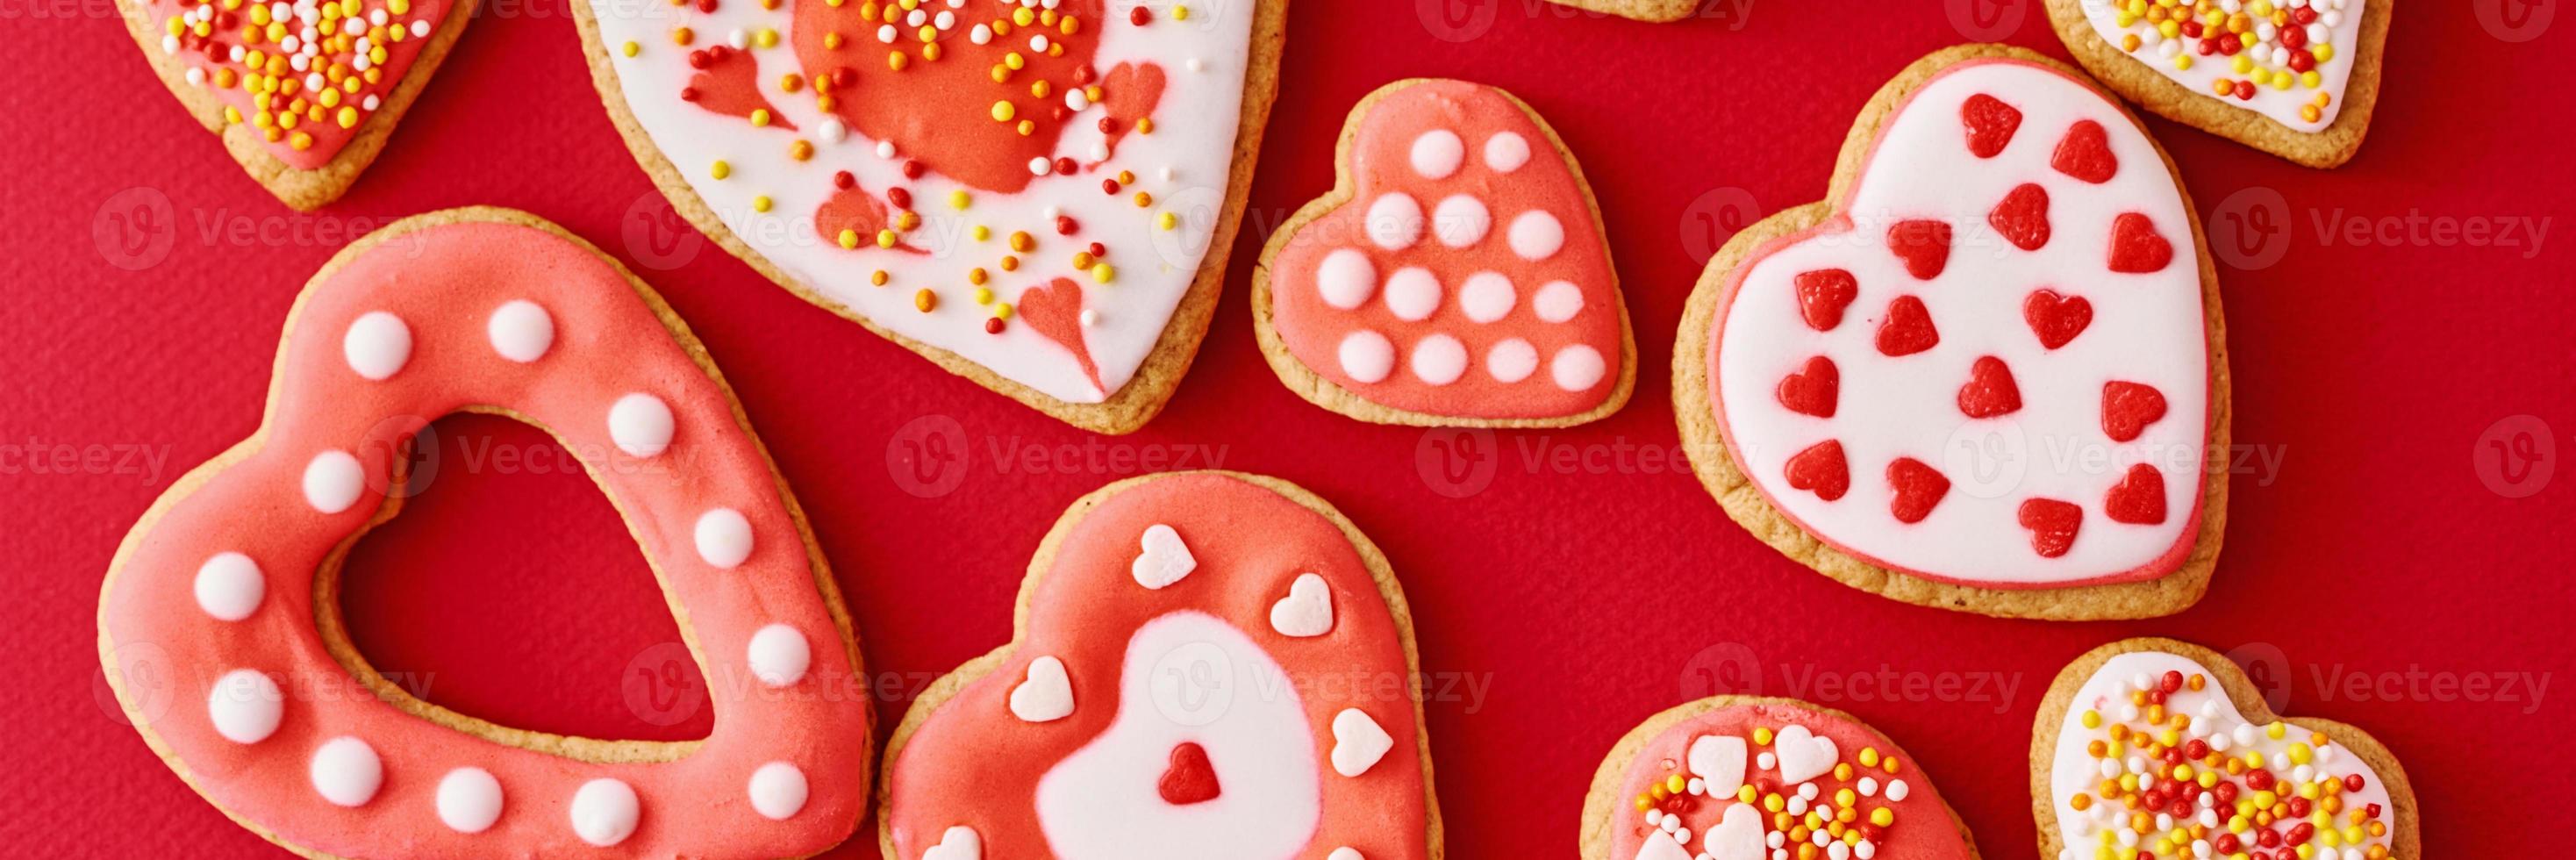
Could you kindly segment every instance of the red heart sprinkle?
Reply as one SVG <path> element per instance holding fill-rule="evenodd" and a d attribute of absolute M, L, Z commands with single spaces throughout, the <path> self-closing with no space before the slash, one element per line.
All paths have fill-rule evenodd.
<path fill-rule="evenodd" d="M 2147 385 L 2121 381 L 2113 381 L 2105 383 L 2102 404 L 2102 426 L 2111 439 L 2118 442 L 2129 442 L 2138 438 L 2146 426 L 2164 417 L 2167 410 L 2166 400 L 2157 389 Z"/>
<path fill-rule="evenodd" d="M 2005 150 L 2022 120 L 2021 112 L 1996 98 L 1980 93 L 1967 98 L 1961 109 L 1962 119 L 1966 129 L 1968 147 L 1978 158 L 1992 158 Z"/>
<path fill-rule="evenodd" d="M 2163 478 L 2159 471 L 2146 463 L 2131 466 L 2124 480 L 2109 491 L 2105 501 L 2107 515 L 2116 522 L 2145 525 L 2161 524 L 2166 519 L 2166 504 Z"/>
<path fill-rule="evenodd" d="M 2020 525 L 2032 531 L 2031 543 L 2035 552 L 2043 558 L 2060 558 L 2070 550 L 2080 528 L 2083 512 L 2076 504 L 2050 499 L 2033 498 L 2024 501 L 2019 507 L 2018 518 Z"/>
<path fill-rule="evenodd" d="M 1995 356 L 1982 356 L 1973 363 L 1970 381 L 1959 390 L 1957 401 L 1959 409 L 1970 418 L 1984 419 L 2009 414 L 2021 408 L 2021 402 L 2016 383 L 2007 365 Z"/>
<path fill-rule="evenodd" d="M 1804 319 L 1816 331 L 1829 331 L 1838 326 L 1843 317 L 1845 309 L 1857 296 L 1857 279 L 1849 272 L 1840 268 L 1805 272 L 1795 276 L 1795 286 Z"/>
<path fill-rule="evenodd" d="M 1945 496 L 1951 485 L 1947 478 L 1931 466 L 1913 458 L 1899 458 L 1890 463 L 1885 476 L 1896 493 L 1891 503 L 1891 514 L 1902 523 L 1913 524 L 1925 519 Z"/>
<path fill-rule="evenodd" d="M 2115 218 L 2109 264 L 2111 271 L 2122 273 L 2150 273 L 2160 271 L 2171 262 L 2173 251 L 2171 244 L 2157 233 L 2152 222 L 2147 216 L 2137 213 L 2123 213 Z"/>
<path fill-rule="evenodd" d="M 1844 452 L 1838 441 L 1829 440 L 1810 447 L 1793 456 L 1786 464 L 1785 472 L 1790 488 L 1812 491 L 1821 499 L 1828 502 L 1840 499 L 1849 489 L 1849 475 Z"/>
<path fill-rule="evenodd" d="M 2050 236 L 2050 227 L 2047 219 L 2049 200 L 2046 190 L 2036 184 L 2026 183 L 2013 189 L 1989 214 L 1989 222 L 1998 232 L 2015 246 L 2028 251 L 2038 250 L 2046 244 Z"/>
<path fill-rule="evenodd" d="M 1788 375 L 1779 384 L 1776 395 L 1781 404 L 1792 411 L 1823 418 L 1831 418 L 1835 414 L 1838 397 L 1839 376 L 1837 366 L 1825 356 L 1814 356 L 1806 362 L 1802 371 Z"/>
<path fill-rule="evenodd" d="M 1882 354 L 1893 357 L 1914 354 L 1930 349 L 1939 342 L 1939 335 L 1930 318 L 1926 306 L 1918 297 L 1908 295 L 1899 297 L 1892 301 L 1876 336 L 1876 347 Z"/>
<path fill-rule="evenodd" d="M 2118 160 L 2108 147 L 2107 134 L 2103 126 L 2091 120 L 2083 120 L 2075 123 L 2060 142 L 2052 157 L 2052 166 L 2063 174 L 2093 184 L 2101 184 L 2113 178 L 2118 171 Z"/>
<path fill-rule="evenodd" d="M 1948 223 L 1935 220 L 1909 220 L 1899 222 L 1890 228 L 1887 237 L 1889 249 L 1903 260 L 1909 273 L 1920 280 L 1930 280 L 1940 275 L 1945 267 L 1950 248 L 1952 231 Z"/>
<path fill-rule="evenodd" d="M 2024 313 L 2026 321 L 2045 348 L 2053 350 L 2064 346 L 2085 330 L 2092 320 L 2092 309 L 2088 300 L 2080 296 L 2065 296 L 2048 289 L 2040 289 L 2031 293 L 2025 300 Z"/>
<path fill-rule="evenodd" d="M 1174 805 L 1189 805 L 1213 800 L 1220 796 L 1221 789 L 1205 751 L 1198 743 L 1184 742 L 1172 748 L 1169 766 L 1158 782 L 1159 793 L 1165 801 Z"/>

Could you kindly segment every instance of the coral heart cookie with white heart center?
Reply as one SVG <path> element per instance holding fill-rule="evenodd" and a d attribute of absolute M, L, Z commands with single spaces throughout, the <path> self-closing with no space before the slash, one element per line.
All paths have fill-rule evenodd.
<path fill-rule="evenodd" d="M 1606 416 L 1623 406 L 1633 386 L 1635 348 L 1590 190 L 1561 142 L 1528 106 L 1498 89 L 1455 80 L 1406 80 L 1379 89 L 1356 106 L 1340 140 L 1336 189 L 1303 208 L 1273 236 L 1254 275 L 1255 328 L 1273 370 L 1297 394 L 1328 409 L 1373 422 L 1430 426 L 1570 426 Z"/>
<path fill-rule="evenodd" d="M 807 857 L 846 839 L 867 807 L 873 734 L 867 700 L 837 693 L 863 676 L 848 617 L 805 521 L 702 347 L 654 293 L 593 247 L 536 218 L 503 209 L 461 209 L 409 218 L 363 238 L 330 261 L 297 300 L 277 358 L 266 416 L 256 435 L 191 472 L 147 511 L 117 550 L 101 592 L 99 649 L 126 716 L 180 778 L 236 821 L 296 853 L 319 857 Z M 742 691 L 712 698 L 716 727 L 706 739 L 675 743 L 561 737 L 494 725 L 421 700 L 373 672 L 336 619 L 342 550 L 402 506 L 415 437 L 434 417 L 461 411 L 501 412 L 548 428 L 599 483 L 639 541 L 711 686 Z"/>
<path fill-rule="evenodd" d="M 1584 860 L 1771 860 L 1788 857 L 1834 860 L 1973 860 L 1978 854 L 1964 827 L 1910 756 L 1888 739 L 1849 714 L 1791 699 L 1721 695 L 1675 707 L 1649 718 L 1616 743 L 1595 774 L 1582 817 L 1581 849 Z"/>
<path fill-rule="evenodd" d="M 2173 639 L 2140 638 L 2111 643 L 2079 657 L 2056 677 L 2035 721 L 2030 768 L 2041 855 L 2066 860 L 2099 857 L 2222 857 L 2273 860 L 2414 860 L 2421 857 L 2417 799 L 2397 758 L 2366 732 L 2344 723 L 2301 718 L 2293 722 L 2271 712 L 2260 690 L 2227 656 Z"/>
<path fill-rule="evenodd" d="M 1827 202 L 1789 209 L 1739 232 L 1712 260 L 1688 306 L 1676 349 L 1675 396 L 1686 450 L 1705 485 L 1740 525 L 1788 556 L 1850 585 L 1908 602 L 2005 616 L 2071 619 L 2164 615 L 2192 604 L 2205 590 L 2224 528 L 2225 480 L 2210 478 L 2210 453 L 2228 446 L 2228 380 L 2216 279 L 2195 217 L 2167 157 L 2130 114 L 2069 71 L 2020 49 L 1967 45 L 1931 54 L 1885 86 L 1855 124 Z"/>
<path fill-rule="evenodd" d="M 1212 313 L 1275 86 L 1286 0 L 1228 0 L 1175 4 L 1106 0 L 896 2 L 873 0 L 697 0 L 677 4 L 575 3 L 596 86 L 637 159 L 688 221 L 775 282 L 959 374 L 1077 426 L 1111 434 L 1136 430 L 1161 409 L 1191 362 Z"/>
<path fill-rule="evenodd" d="M 1441 831 L 1420 707 L 1396 682 L 1416 672 L 1411 623 L 1400 589 L 1377 548 L 1326 503 L 1283 481 L 1235 473 L 1190 471 L 1115 483 L 1078 501 L 1042 542 L 1024 583 L 1012 642 L 940 679 L 914 702 L 889 744 L 879 839 L 888 860 L 1054 857 L 1069 860 L 1198 860 L 1204 858 L 1427 860 L 1441 856 Z"/>
<path fill-rule="evenodd" d="M 2358 150 L 2368 130 L 2380 87 L 2383 51 L 2393 9 L 2390 0 L 2046 0 L 2055 31 L 2080 63 L 2106 86 L 2155 113 L 2312 167 L 2331 168 L 2347 162 Z"/>
<path fill-rule="evenodd" d="M 477 9 L 481 0 L 356 0 L 352 2 L 201 2 L 197 0 L 116 0 L 130 32 L 165 85 L 199 123 L 220 136 L 232 157 L 279 200 L 298 210 L 313 210 L 340 197 L 371 163 Z"/>

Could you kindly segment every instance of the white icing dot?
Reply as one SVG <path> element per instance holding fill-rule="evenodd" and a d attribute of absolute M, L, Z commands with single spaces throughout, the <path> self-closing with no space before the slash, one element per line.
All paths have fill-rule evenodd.
<path fill-rule="evenodd" d="M 1406 194 L 1398 192 L 1382 195 L 1371 204 L 1365 215 L 1365 232 L 1373 243 L 1386 250 L 1400 250 L 1411 247 L 1417 242 L 1424 228 L 1424 213 L 1418 201 Z"/>
<path fill-rule="evenodd" d="M 1418 174 L 1430 179 L 1444 179 L 1454 174 L 1463 163 L 1465 152 L 1464 142 L 1455 132 L 1445 129 L 1436 129 L 1418 136 L 1412 144 L 1409 154 L 1411 165 Z"/>
<path fill-rule="evenodd" d="M 497 822 L 503 807 L 503 792 L 500 783 L 490 772 L 478 767 L 462 767 L 450 771 L 439 781 L 435 796 L 435 809 L 442 823 L 456 831 L 469 834 L 483 832 Z"/>
<path fill-rule="evenodd" d="M 600 778 L 588 781 L 577 790 L 570 806 L 570 822 L 577 836 L 590 845 L 605 847 L 621 843 L 635 831 L 640 817 L 640 800 L 630 785 L 616 779 Z"/>
<path fill-rule="evenodd" d="M 805 776 L 799 768 L 787 762 L 772 761 L 755 770 L 748 783 L 748 792 L 752 806 L 760 815 L 773 820 L 785 820 L 794 816 L 800 811 L 808 799 L 809 787 Z"/>
<path fill-rule="evenodd" d="M 1434 235 L 1444 245 L 1455 248 L 1462 248 L 1472 246 L 1483 239 L 1491 227 L 1491 216 L 1484 204 L 1472 196 L 1461 194 L 1445 198 L 1435 206 L 1432 225 Z"/>
<path fill-rule="evenodd" d="M 254 561 L 242 553 L 229 551 L 216 554 L 202 564 L 193 583 L 194 596 L 199 606 L 211 617 L 224 621 L 240 621 L 249 617 L 259 606 L 264 596 L 264 576 Z"/>
<path fill-rule="evenodd" d="M 1525 339 L 1509 338 L 1495 344 L 1489 352 L 1486 365 L 1489 373 L 1497 380 L 1506 383 L 1516 383 L 1529 377 L 1537 368 L 1539 360 L 1535 347 Z"/>
<path fill-rule="evenodd" d="M 318 453 L 308 464 L 302 476 L 302 490 L 309 505 L 323 514 L 335 514 L 346 510 L 356 502 L 364 489 L 364 476 L 358 461 L 348 452 L 334 449 Z"/>
<path fill-rule="evenodd" d="M 1365 860 L 1362 854 L 1353 848 L 1345 847 L 1339 847 L 1329 854 L 1326 860 Z"/>
<path fill-rule="evenodd" d="M 608 417 L 610 434 L 615 445 L 627 454 L 638 457 L 653 457 L 663 452 L 671 441 L 675 428 L 675 419 L 669 408 L 660 398 L 645 393 L 628 393 L 613 404 Z"/>
<path fill-rule="evenodd" d="M 492 313 L 487 322 L 487 335 L 495 351 L 508 360 L 519 363 L 530 363 L 540 359 L 550 348 L 556 334 L 550 315 L 540 306 L 528 300 L 512 300 L 502 305 Z"/>
<path fill-rule="evenodd" d="M 752 552 L 754 537 L 746 517 L 734 509 L 721 507 L 705 511 L 694 524 L 694 540 L 696 548 L 702 559 L 712 566 L 722 569 L 731 569 L 743 563 Z"/>
<path fill-rule="evenodd" d="M 797 683 L 805 674 L 810 664 L 811 654 L 807 639 L 795 629 L 784 624 L 773 623 L 763 627 L 752 636 L 747 649 L 747 662 L 753 674 L 769 687 L 783 687 Z"/>
<path fill-rule="evenodd" d="M 1392 342 L 1383 335 L 1371 330 L 1358 330 L 1345 336 L 1338 346 L 1338 357 L 1345 374 L 1358 382 L 1375 383 L 1386 379 L 1393 367 L 1395 356 Z"/>
<path fill-rule="evenodd" d="M 1435 333 L 1415 343 L 1409 363 L 1414 374 L 1424 382 L 1434 385 L 1447 385 L 1462 376 L 1468 365 L 1468 355 L 1462 343 L 1450 335 Z"/>
<path fill-rule="evenodd" d="M 1516 303 L 1515 287 L 1508 278 L 1496 272 L 1480 272 L 1468 277 L 1461 287 L 1459 294 L 1459 304 L 1467 318 L 1476 323 L 1490 323 L 1503 319 Z"/>
<path fill-rule="evenodd" d="M 1584 299 L 1581 289 L 1572 283 L 1560 280 L 1550 282 L 1542 286 L 1534 296 L 1533 309 L 1541 320 L 1552 323 L 1561 323 L 1573 319 L 1582 310 Z"/>
<path fill-rule="evenodd" d="M 1508 242 L 1514 253 L 1527 260 L 1538 261 L 1551 257 L 1561 248 L 1565 237 L 1562 225 L 1554 216 L 1544 211 L 1532 210 L 1515 217 L 1509 228 Z"/>
<path fill-rule="evenodd" d="M 327 741 L 316 750 L 309 763 L 309 778 L 316 791 L 328 802 L 343 807 L 359 807 L 370 801 L 381 785 L 383 776 L 382 762 L 370 745 L 356 737 L 342 736 Z"/>
<path fill-rule="evenodd" d="M 1556 384 L 1568 391 L 1582 391 L 1590 389 L 1606 375 L 1606 363 L 1600 353 L 1589 345 L 1575 344 L 1559 350 L 1551 362 L 1551 374 Z"/>
<path fill-rule="evenodd" d="M 344 357 L 351 368 L 364 378 L 375 381 L 388 379 L 401 370 L 408 360 L 412 345 L 411 335 L 406 324 L 399 318 L 388 312 L 374 311 L 363 315 L 353 322 L 344 335 Z"/>
<path fill-rule="evenodd" d="M 271 736 L 280 724 L 283 714 L 283 696 L 275 682 L 266 674 L 250 669 L 236 669 L 218 678 L 208 695 L 209 718 L 218 734 L 234 742 L 247 745 L 257 743 Z"/>
<path fill-rule="evenodd" d="M 1436 277 L 1426 269 L 1418 267 L 1406 267 L 1390 275 L 1386 282 L 1384 301 L 1388 309 L 1398 318 L 1407 321 L 1420 321 L 1426 319 L 1437 310 L 1441 297 L 1441 287 Z"/>
<path fill-rule="evenodd" d="M 1489 167 L 1500 173 L 1510 173 L 1522 166 L 1530 159 L 1531 151 L 1528 141 L 1518 133 L 1505 131 L 1490 137 L 1484 147 L 1484 159 Z"/>
<path fill-rule="evenodd" d="M 1366 255 L 1355 249 L 1338 249 L 1327 255 L 1317 269 L 1317 288 L 1324 301 L 1332 307 L 1347 310 L 1356 309 L 1363 305 L 1376 288 L 1376 275 L 1374 266 Z"/>

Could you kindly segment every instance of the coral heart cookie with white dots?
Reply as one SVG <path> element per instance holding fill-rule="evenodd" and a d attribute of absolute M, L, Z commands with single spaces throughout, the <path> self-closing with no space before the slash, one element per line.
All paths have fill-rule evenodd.
<path fill-rule="evenodd" d="M 1854 125 L 1826 201 L 1785 210 L 1737 233 L 1712 260 L 1690 300 L 1676 348 L 1675 395 L 1685 449 L 1707 490 L 1752 534 L 1795 560 L 1855 587 L 1918 604 L 2005 616 L 2062 619 L 2149 617 L 2180 611 L 2204 593 L 2223 533 L 2229 390 L 2217 280 L 2195 215 L 2164 152 L 2131 115 L 2071 71 L 2021 49 L 1962 45 L 1921 59 L 1880 91 Z"/>
<path fill-rule="evenodd" d="M 481 0 L 276 0 L 272 2 L 181 0 L 116 0 L 128 29 L 163 83 L 201 125 L 220 136 L 229 153 L 253 179 L 295 210 L 312 210 L 338 199 L 373 161 L 477 9 Z"/>
<path fill-rule="evenodd" d="M 1619 410 L 1634 386 L 1635 347 L 1592 195 L 1570 153 L 1532 109 L 1500 89 L 1461 81 L 1417 79 L 1388 84 L 1362 100 L 1343 129 L 1336 189 L 1302 209 L 1271 238 L 1254 278 L 1253 307 L 1258 337 L 1274 371 L 1297 394 L 1328 409 L 1368 421 L 1422 426 L 1557 427 L 1586 423 Z"/>
<path fill-rule="evenodd" d="M 595 84 L 634 155 L 682 216 L 733 254 L 790 291 L 978 383 L 1079 427 L 1113 434 L 1140 428 L 1164 406 L 1193 358 L 1212 314 L 1277 80 L 1287 0 L 937 0 L 693 0 L 677 3 L 575 2 Z"/>
<path fill-rule="evenodd" d="M 1304 858 L 1308 860 L 1432 860 L 1441 856 L 1442 837 L 1420 704 L 1405 692 L 1418 667 L 1405 600 L 1382 554 L 1349 522 L 1320 499 L 1277 479 L 1226 472 L 1188 472 L 1124 480 L 1078 500 L 1041 543 L 1020 591 L 1013 640 L 937 681 L 915 701 L 889 743 L 879 817 L 881 850 L 889 860 Z"/>
<path fill-rule="evenodd" d="M 277 359 L 264 421 L 254 436 L 185 475 L 143 515 L 115 554 L 101 593 L 99 644 L 105 671 L 130 721 L 174 772 L 224 813 L 264 838 L 309 857 L 809 856 L 846 839 L 867 807 L 872 739 L 868 701 L 836 693 L 863 677 L 849 618 L 803 516 L 702 347 L 653 292 L 591 246 L 532 216 L 500 209 L 460 209 L 409 218 L 359 240 L 328 263 L 296 301 Z M 421 700 L 370 669 L 338 620 L 338 581 L 346 547 L 402 507 L 415 437 L 434 417 L 464 411 L 500 413 L 546 428 L 579 458 L 635 534 L 711 687 L 746 692 L 712 698 L 714 733 L 690 742 L 613 741 L 549 735 L 492 724 Z"/>
<path fill-rule="evenodd" d="M 2292 722 L 2272 712 L 2258 687 L 2227 657 L 2194 644 L 2144 637 L 2111 643 L 2079 657 L 2057 676 L 2035 719 L 2030 771 L 2041 856 L 2062 859 L 2227 857 L 2260 860 L 2414 860 L 2421 857 L 2418 806 L 2408 778 L 2394 755 L 2368 733 L 2350 724 L 2303 718 Z"/>
<path fill-rule="evenodd" d="M 2375 109 L 2393 0 L 2046 0 L 2053 28 L 2075 58 L 2107 87 L 2155 113 L 2312 167 L 2333 168 L 2350 160 L 2361 146 Z"/>
<path fill-rule="evenodd" d="M 1719 695 L 1656 713 L 1617 742 L 1597 770 L 1581 817 L 1583 860 L 1972 860 L 1979 855 L 1965 827 L 1909 754 L 1850 714 L 1791 699 Z"/>

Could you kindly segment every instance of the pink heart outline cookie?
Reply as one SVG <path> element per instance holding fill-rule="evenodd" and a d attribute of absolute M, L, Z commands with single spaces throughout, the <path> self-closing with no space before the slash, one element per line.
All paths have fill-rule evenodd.
<path fill-rule="evenodd" d="M 2086 0 L 2045 0 L 2053 30 L 2077 61 L 2106 87 L 2154 113 L 2312 168 L 2331 169 L 2350 161 L 2364 142 L 2381 86 L 2385 43 L 2393 13 L 2394 0 L 2287 0 L 2274 4 L 2274 20 L 2253 20 L 2246 31 L 2210 26 L 2203 19 L 2188 22 L 2198 33 L 2177 26 L 2171 37 L 2161 27 L 2181 23 L 2132 15 L 2121 4 Z M 2174 10 L 2158 3 L 2148 8 L 2160 17 Z M 2250 48 L 2242 45 L 2247 34 L 2259 40 Z"/>
<path fill-rule="evenodd" d="M 2229 445 L 2229 388 L 2216 271 L 2173 165 L 2132 116 L 2064 66 L 2009 46 L 1966 45 L 1938 51 L 1911 65 L 1872 97 L 1841 151 L 1828 200 L 1782 211 L 1736 234 L 1705 269 L 1681 324 L 1674 371 L 1676 408 L 1685 448 L 1703 484 L 1739 524 L 1788 557 L 1850 586 L 1906 602 L 1993 615 L 2064 620 L 2149 617 L 2180 611 L 2204 594 L 2223 536 L 2226 481 L 2205 475 L 2205 457 Z M 2160 387 L 2171 410 L 2130 443 L 2104 436 L 2098 373 Z M 1840 403 L 1830 419 L 1780 401 L 1782 379 L 1819 354 L 1838 364 Z M 1789 269 L 1861 269 L 1850 312 L 1819 325 Z M 2046 232 L 1989 225 L 1988 206 L 2034 181 L 2052 191 Z M 2163 491 L 2155 522 L 2137 522 L 2146 504 L 2103 506 L 2126 465 L 2151 462 Z M 2059 149 L 2087 138 L 2099 126 L 2119 152 L 2118 178 L 2103 186 L 2093 160 L 2056 157 Z M 1889 340 L 1876 317 L 1910 302 L 1931 303 L 1920 334 Z M 1893 161 L 1874 198 L 1860 198 L 1868 166 L 1891 134 L 1918 148 Z M 1965 98 L 1989 91 L 2021 104 L 2012 123 L 1994 123 Z M 2060 325 L 2052 308 L 2065 294 L 2088 297 L 2086 326 Z M 2081 520 L 2033 519 L 2015 508 L 2072 506 Z M 2048 314 L 2024 312 L 2040 291 L 2051 292 Z M 2011 241 L 2047 233 L 2035 252 Z"/>
<path fill-rule="evenodd" d="M 248 830 L 311 857 L 558 855 L 612 850 L 633 855 L 808 856 L 847 839 L 868 806 L 872 712 L 864 699 L 827 693 L 864 675 L 850 618 L 802 513 L 703 347 L 652 290 L 584 240 L 513 209 L 467 208 L 414 216 L 362 237 L 321 268 L 290 311 L 262 424 L 250 438 L 185 475 L 142 516 L 119 547 L 101 588 L 98 644 L 106 675 L 133 726 L 184 782 Z M 504 727 L 421 700 L 380 676 L 351 642 L 339 613 L 338 576 L 350 545 L 401 509 L 413 436 L 439 414 L 496 413 L 545 429 L 577 456 L 626 521 L 676 613 L 677 627 L 712 689 L 756 689 L 757 695 L 712 697 L 716 727 L 706 739 L 682 742 L 606 741 Z"/>
<path fill-rule="evenodd" d="M 2172 805 L 2182 826 L 2206 826 L 2212 856 L 2258 855 L 2420 859 L 2420 810 L 2411 783 L 2396 756 L 2366 731 L 2342 722 L 2279 715 L 2245 671 L 2225 655 L 2190 643 L 2150 636 L 2111 642 L 2077 657 L 2056 676 L 2035 716 L 2030 753 L 2031 792 L 2041 857 L 2072 856 L 2078 840 L 2097 839 L 2116 846 L 2116 831 L 2129 831 L 2131 809 Z M 2273 815 L 2267 818 L 2233 819 L 2239 804 Z M 2253 806 L 2264 793 L 2277 797 L 2272 809 Z M 2179 782 L 2176 766 L 2192 768 L 2192 782 Z"/>
<path fill-rule="evenodd" d="M 341 197 L 375 159 L 480 6 L 481 0 L 365 0 L 358 32 L 322 32 L 322 26 L 340 27 L 339 6 L 328 3 L 331 19 L 268 19 L 273 6 L 251 2 L 236 9 L 174 0 L 116 0 L 130 35 L 167 89 L 202 127 L 219 136 L 232 159 L 278 200 L 299 211 L 312 211 Z M 261 80 L 277 81 L 270 93 L 252 93 Z M 290 68 L 288 52 L 301 64 Z"/>
<path fill-rule="evenodd" d="M 1113 483 L 1076 501 L 1041 541 L 1018 595 L 1011 642 L 937 680 L 915 700 L 888 743 L 878 812 L 880 849 L 889 860 L 1055 856 L 1131 860 L 1225 856 L 1435 860 L 1442 855 L 1442 831 L 1420 701 L 1381 684 L 1418 673 L 1410 616 L 1400 586 L 1377 548 L 1327 503 L 1284 481 L 1239 472 L 1162 473 Z M 1192 564 L 1159 566 L 1178 575 L 1158 586 L 1139 578 L 1136 559 L 1156 545 L 1147 532 L 1167 532 L 1188 546 Z M 1283 599 L 1313 592 L 1319 579 L 1331 614 L 1273 612 Z"/>
<path fill-rule="evenodd" d="M 1596 204 L 1570 151 L 1534 109 L 1502 89 L 1457 80 L 1407 79 L 1380 87 L 1352 108 L 1336 147 L 1336 184 L 1274 231 L 1254 272 L 1252 304 L 1256 334 L 1272 370 L 1297 395 L 1329 410 L 1378 424 L 1462 427 L 1567 427 L 1598 420 L 1623 407 L 1633 389 L 1637 352 Z"/>

